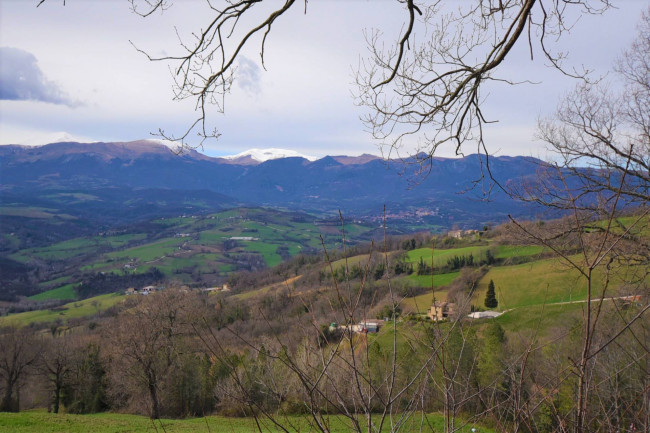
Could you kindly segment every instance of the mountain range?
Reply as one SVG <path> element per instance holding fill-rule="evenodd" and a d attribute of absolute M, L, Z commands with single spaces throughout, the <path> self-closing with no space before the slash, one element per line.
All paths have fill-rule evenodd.
<path fill-rule="evenodd" d="M 153 141 L 137 141 L 125 143 L 87 143 L 61 142 L 35 147 L 0 145 L 1 216 L 3 225 L 14 230 L 26 222 L 15 219 L 27 216 L 26 208 L 38 209 L 46 214 L 56 215 L 61 227 L 70 225 L 109 226 L 180 212 L 201 212 L 240 206 L 262 206 L 305 211 L 335 217 L 339 210 L 348 217 L 375 220 L 381 217 L 385 204 L 389 217 L 420 220 L 433 226 L 471 228 L 485 224 L 503 222 L 509 213 L 519 217 L 533 217 L 539 209 L 515 201 L 497 188 L 492 189 L 487 201 L 483 193 L 491 186 L 481 174 L 485 167 L 485 157 L 472 155 L 456 159 L 435 158 L 430 167 L 422 167 L 413 160 L 387 161 L 375 156 L 328 156 L 314 160 L 272 150 L 266 152 L 267 160 L 259 161 L 266 151 L 257 150 L 226 158 L 213 158 L 192 150 L 175 153 L 166 146 Z M 490 157 L 491 174 L 502 184 L 521 182 L 533 175 L 541 162 L 530 157 Z"/>

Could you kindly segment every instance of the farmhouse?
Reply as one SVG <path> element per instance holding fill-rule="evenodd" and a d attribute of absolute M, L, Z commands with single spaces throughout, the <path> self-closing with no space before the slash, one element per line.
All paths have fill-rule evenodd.
<path fill-rule="evenodd" d="M 426 315 L 433 321 L 439 321 L 444 320 L 450 317 L 454 313 L 456 309 L 456 304 L 444 301 L 434 301 L 433 305 L 432 305 Z"/>

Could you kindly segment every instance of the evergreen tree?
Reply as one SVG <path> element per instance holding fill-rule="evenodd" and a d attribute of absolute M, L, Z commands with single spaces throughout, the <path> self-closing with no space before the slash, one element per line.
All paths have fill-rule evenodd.
<path fill-rule="evenodd" d="M 495 263 L 495 258 L 492 252 L 488 249 L 486 252 L 486 261 L 487 265 L 491 265 Z"/>
<path fill-rule="evenodd" d="M 488 289 L 484 303 L 487 308 L 496 308 L 498 304 L 495 293 L 495 287 L 493 281 L 494 280 L 490 280 L 488 287 Z"/>

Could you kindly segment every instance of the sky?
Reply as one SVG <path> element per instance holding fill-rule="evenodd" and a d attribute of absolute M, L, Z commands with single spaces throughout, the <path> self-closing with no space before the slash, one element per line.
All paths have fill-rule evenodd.
<path fill-rule="evenodd" d="M 195 120 L 194 101 L 173 101 L 172 63 L 149 61 L 135 46 L 154 56 L 181 54 L 178 35 L 186 41 L 195 30 L 205 27 L 211 14 L 204 0 L 176 0 L 168 10 L 144 18 L 132 13 L 127 0 L 66 0 L 48 0 L 37 9 L 38 0 L 1 0 L 0 5 L 0 144 L 39 144 L 64 137 L 81 141 L 132 141 L 149 137 L 161 128 L 171 134 L 179 134 Z M 396 39 L 407 15 L 395 0 L 310 0 L 305 15 L 302 3 L 275 24 L 266 45 L 264 70 L 259 60 L 259 40 L 244 50 L 238 62 L 237 79 L 225 102 L 225 113 L 209 112 L 209 121 L 221 134 L 218 140 L 206 142 L 202 152 L 212 156 L 232 155 L 251 148 L 283 148 L 314 156 L 376 154 L 381 152 L 358 118 L 365 112 L 354 102 L 354 71 L 360 59 L 368 55 L 363 30 L 382 29 L 388 41 Z M 536 83 L 513 86 L 502 84 L 490 86 L 483 109 L 489 119 L 499 120 L 485 129 L 488 150 L 495 155 L 544 156 L 544 146 L 534 138 L 538 118 L 551 115 L 561 97 L 576 84 L 547 65 L 539 55 L 532 62 L 527 48 L 522 43 L 500 69 L 503 76 L 519 81 L 525 79 Z M 591 69 L 602 75 L 608 74 L 617 55 L 631 43 L 640 13 L 648 7 L 647 0 L 619 0 L 602 16 L 580 16 L 569 35 L 555 49 L 569 52 L 570 65 Z M 442 148 L 438 156 L 454 156 L 453 148 Z"/>

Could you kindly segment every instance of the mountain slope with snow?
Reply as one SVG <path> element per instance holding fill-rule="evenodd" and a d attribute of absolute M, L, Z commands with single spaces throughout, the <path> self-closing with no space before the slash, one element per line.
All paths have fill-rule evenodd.
<path fill-rule="evenodd" d="M 253 148 L 235 155 L 222 157 L 221 158 L 233 161 L 240 160 L 249 160 L 251 159 L 259 163 L 265 162 L 271 160 L 286 158 L 297 157 L 306 159 L 310 161 L 316 161 L 318 158 L 300 153 L 292 150 L 273 148 L 269 148 L 263 149 Z"/>

